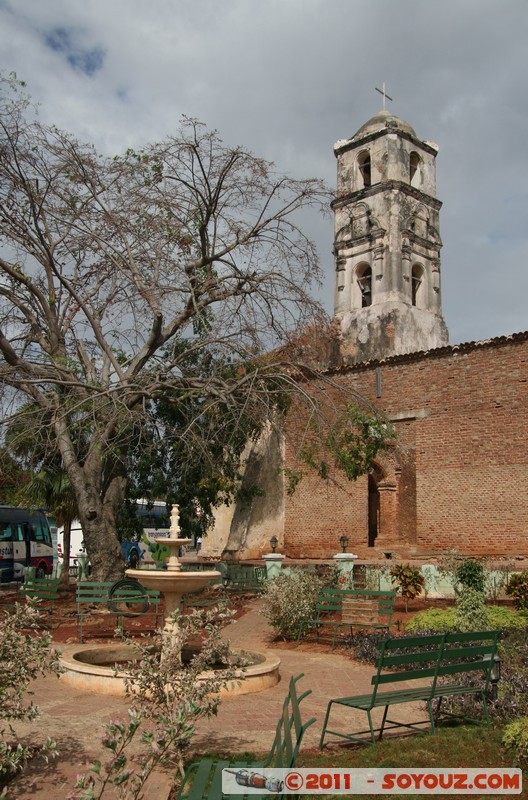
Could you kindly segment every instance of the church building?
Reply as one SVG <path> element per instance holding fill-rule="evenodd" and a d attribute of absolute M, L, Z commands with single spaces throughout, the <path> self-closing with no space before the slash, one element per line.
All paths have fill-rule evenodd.
<path fill-rule="evenodd" d="M 264 492 L 250 508 L 221 510 L 216 527 L 204 542 L 203 555 L 255 558 L 270 551 L 269 539 L 277 536 L 277 550 L 293 558 L 329 558 L 339 550 L 339 537 L 347 536 L 349 550 L 366 559 L 388 553 L 400 558 L 436 556 L 452 548 L 468 555 L 513 556 L 528 555 L 528 332 L 450 346 L 441 307 L 440 202 L 436 196 L 436 144 L 420 140 L 409 123 L 384 110 L 365 123 L 351 138 L 336 142 L 337 192 L 332 205 L 334 214 L 335 300 L 334 315 L 339 334 L 340 360 L 326 370 L 319 388 L 338 402 L 340 389 L 353 392 L 384 412 L 396 431 L 396 440 L 378 455 L 373 471 L 353 482 L 343 479 L 324 481 L 313 472 L 305 476 L 292 494 L 288 494 L 284 473 L 278 469 L 281 459 L 293 467 L 293 450 L 274 434 L 257 444 L 247 464 L 252 476 L 261 475 Z"/>

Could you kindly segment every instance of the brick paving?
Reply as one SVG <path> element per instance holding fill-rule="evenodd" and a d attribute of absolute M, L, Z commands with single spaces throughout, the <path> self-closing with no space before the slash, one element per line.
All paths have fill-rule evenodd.
<path fill-rule="evenodd" d="M 355 662 L 338 652 L 330 653 L 330 646 L 314 648 L 282 646 L 273 641 L 273 633 L 259 610 L 261 600 L 255 600 L 244 615 L 226 629 L 225 634 L 235 648 L 271 651 L 281 659 L 281 679 L 276 686 L 258 693 L 223 698 L 217 717 L 199 722 L 193 748 L 196 752 L 213 751 L 232 753 L 248 751 L 263 752 L 269 750 L 290 676 L 304 672 L 302 687 L 312 689 L 312 693 L 303 703 L 304 714 L 308 717 L 315 716 L 318 721 L 308 729 L 303 749 L 317 748 L 328 699 L 369 691 L 372 667 Z M 112 719 L 126 719 L 127 702 L 123 699 L 92 694 L 87 695 L 65 685 L 54 676 L 36 680 L 33 685 L 34 699 L 41 711 L 41 716 L 32 723 L 17 724 L 18 731 L 30 741 L 39 742 L 49 735 L 57 740 L 60 758 L 48 766 L 30 766 L 26 772 L 10 784 L 10 796 L 19 800 L 65 800 L 74 784 L 75 778 L 93 759 L 102 756 L 100 741 L 103 723 Z M 172 779 L 168 773 L 157 771 L 145 793 L 145 800 L 167 800 Z M 346 726 L 353 721 L 352 715 L 337 710 L 333 720 Z M 365 715 L 359 715 L 359 725 L 365 725 Z M 330 744 L 328 756 L 337 745 Z"/>

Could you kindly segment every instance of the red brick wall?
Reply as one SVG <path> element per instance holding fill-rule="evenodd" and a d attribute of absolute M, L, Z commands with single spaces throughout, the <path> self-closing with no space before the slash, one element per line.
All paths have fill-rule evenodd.
<path fill-rule="evenodd" d="M 398 438 L 398 499 L 395 524 L 399 542 L 413 545 L 420 552 L 441 552 L 453 547 L 466 554 L 528 554 L 528 334 L 498 339 L 483 345 L 464 345 L 419 355 L 396 357 L 381 363 L 381 398 L 376 398 L 376 366 L 350 368 L 331 377 L 336 384 L 358 393 L 394 417 Z M 292 556 L 328 557 L 339 551 L 339 538 L 343 533 L 349 537 L 349 550 L 364 548 L 367 543 L 367 477 L 350 484 L 344 478 L 326 483 L 313 474 L 304 478 L 291 498 L 286 498 L 285 521 L 285 553 Z M 286 447 L 287 464 L 293 465 L 291 444 Z M 326 385 L 323 390 L 330 399 L 338 396 Z"/>

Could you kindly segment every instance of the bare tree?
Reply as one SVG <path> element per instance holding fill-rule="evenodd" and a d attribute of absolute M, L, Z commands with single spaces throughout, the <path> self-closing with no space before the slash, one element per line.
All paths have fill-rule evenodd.
<path fill-rule="evenodd" d="M 316 248 L 299 226 L 299 213 L 310 207 L 323 211 L 330 197 L 324 185 L 317 179 L 299 180 L 277 173 L 273 165 L 240 147 L 229 147 L 196 120 L 184 119 L 177 134 L 140 151 L 113 158 L 105 157 L 67 133 L 41 123 L 14 80 L 2 80 L 0 106 L 0 390 L 6 423 L 26 403 L 35 410 L 30 425 L 48 425 L 50 446 L 58 449 L 73 488 L 95 579 L 106 579 L 120 576 L 124 565 L 115 531 L 115 516 L 126 490 L 125 458 L 131 445 L 140 448 L 143 422 L 159 396 L 170 394 L 173 402 L 198 399 L 210 418 L 215 405 L 236 414 L 268 415 L 276 393 L 296 387 L 283 345 L 292 329 L 323 318 L 309 291 L 320 273 Z M 222 370 L 191 369 L 193 352 L 222 363 Z M 192 443 L 193 429 L 199 431 L 199 411 L 183 433 Z"/>

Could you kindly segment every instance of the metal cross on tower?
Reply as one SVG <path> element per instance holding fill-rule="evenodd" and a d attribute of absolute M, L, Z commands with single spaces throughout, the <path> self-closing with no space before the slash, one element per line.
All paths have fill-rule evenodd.
<path fill-rule="evenodd" d="M 386 107 L 386 99 L 390 100 L 391 101 L 394 99 L 388 95 L 385 90 L 385 82 L 383 82 L 382 85 L 382 89 L 375 87 L 375 90 L 382 94 L 383 98 L 383 108 L 384 112 L 386 110 L 385 105 Z"/>

